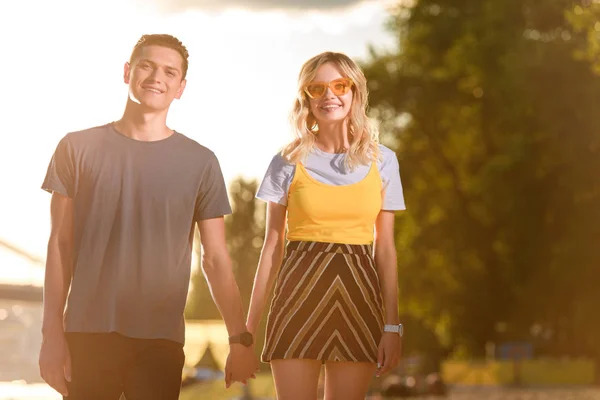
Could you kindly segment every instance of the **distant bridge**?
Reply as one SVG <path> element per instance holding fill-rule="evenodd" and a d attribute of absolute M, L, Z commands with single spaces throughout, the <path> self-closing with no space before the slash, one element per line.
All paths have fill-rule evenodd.
<path fill-rule="evenodd" d="M 24 285 L 4 284 L 0 283 L 0 300 L 10 300 L 32 302 L 43 302 L 43 288 L 39 286 L 29 285 Z M 0 240 L 0 246 L 17 255 L 26 259 L 32 263 L 37 265 L 44 266 L 44 260 L 20 248 L 1 239 Z"/>
<path fill-rule="evenodd" d="M 10 300 L 32 302 L 43 302 L 43 288 L 38 286 L 28 285 L 22 285 L 0 284 L 0 300 Z"/>

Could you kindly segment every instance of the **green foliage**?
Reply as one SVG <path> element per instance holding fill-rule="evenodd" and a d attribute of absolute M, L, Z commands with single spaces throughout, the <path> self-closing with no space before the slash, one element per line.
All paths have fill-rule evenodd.
<path fill-rule="evenodd" d="M 401 3 L 391 10 L 390 31 L 398 37 L 399 49 L 388 54 L 373 52 L 364 67 L 369 83 L 372 115 L 381 121 L 382 140 L 397 150 L 408 210 L 398 215 L 397 226 L 401 309 L 429 326 L 449 349 L 464 348 L 472 356 L 483 356 L 487 341 L 532 340 L 539 354 L 600 355 L 600 342 L 591 340 L 600 334 L 600 319 L 591 307 L 600 300 L 595 285 L 600 279 L 600 253 L 596 244 L 600 238 L 599 133 L 596 109 L 600 103 L 600 80 L 589 65 L 598 57 L 598 35 L 589 33 L 599 27 L 597 4 L 587 8 L 566 0 L 418 0 Z M 580 57 L 583 48 L 589 56 Z"/>
<path fill-rule="evenodd" d="M 570 23 L 576 33 L 585 35 L 586 39 L 585 45 L 577 49 L 574 54 L 577 59 L 584 60 L 591 62 L 593 69 L 596 73 L 600 74 L 600 3 L 596 2 L 584 2 L 584 5 L 576 5 L 566 11 L 566 15 L 567 19 Z"/>

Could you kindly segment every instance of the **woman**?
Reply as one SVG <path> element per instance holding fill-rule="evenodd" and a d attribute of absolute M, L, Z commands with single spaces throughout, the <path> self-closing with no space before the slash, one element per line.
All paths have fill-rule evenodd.
<path fill-rule="evenodd" d="M 325 399 L 364 399 L 374 372 L 379 376 L 397 365 L 400 356 L 401 336 L 397 306 L 397 275 L 394 236 L 394 210 L 405 209 L 397 159 L 394 152 L 378 144 L 378 133 L 366 116 L 367 98 L 366 80 L 360 68 L 348 57 L 339 53 L 325 52 L 307 61 L 301 69 L 297 97 L 291 117 L 297 138 L 273 159 L 256 196 L 268 202 L 266 235 L 254 284 L 247 324 L 250 332 L 255 334 L 270 290 L 277 277 L 277 282 L 267 322 L 267 335 L 262 360 L 271 363 L 278 399 L 316 399 L 321 364 L 325 364 Z M 284 260 L 284 231 L 287 223 L 288 243 Z"/>

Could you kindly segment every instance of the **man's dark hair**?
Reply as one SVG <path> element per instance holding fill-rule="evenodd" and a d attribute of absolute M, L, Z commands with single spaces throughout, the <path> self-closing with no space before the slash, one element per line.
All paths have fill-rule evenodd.
<path fill-rule="evenodd" d="M 188 59 L 189 55 L 188 51 L 181 41 L 172 35 L 164 34 L 144 34 L 138 41 L 134 47 L 130 59 L 130 65 L 141 51 L 143 47 L 153 45 L 165 47 L 175 50 L 181 55 L 183 61 L 182 64 L 182 79 L 185 79 L 188 68 Z"/>

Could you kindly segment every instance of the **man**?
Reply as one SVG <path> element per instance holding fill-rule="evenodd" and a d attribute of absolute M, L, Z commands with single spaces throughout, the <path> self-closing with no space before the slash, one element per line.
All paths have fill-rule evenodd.
<path fill-rule="evenodd" d="M 116 122 L 66 135 L 59 143 L 50 163 L 42 188 L 51 192 L 51 230 L 48 247 L 44 292 L 43 341 L 40 354 L 40 372 L 45 381 L 70 400 L 118 400 L 122 393 L 130 400 L 177 399 L 180 391 L 183 363 L 184 321 L 183 314 L 189 283 L 194 225 L 198 224 L 203 248 L 202 266 L 213 296 L 228 329 L 231 345 L 225 373 L 226 386 L 236 381 L 246 382 L 258 369 L 258 361 L 245 325 L 239 291 L 234 279 L 225 241 L 223 216 L 231 212 L 224 181 L 217 158 L 209 149 L 166 126 L 166 118 L 172 101 L 181 97 L 185 88 L 189 53 L 179 40 L 169 35 L 143 35 L 134 48 L 130 60 L 124 67 L 124 81 L 129 87 L 129 95 L 122 118 Z"/>

